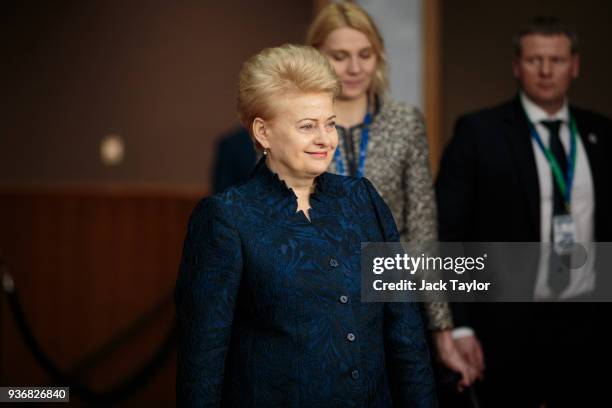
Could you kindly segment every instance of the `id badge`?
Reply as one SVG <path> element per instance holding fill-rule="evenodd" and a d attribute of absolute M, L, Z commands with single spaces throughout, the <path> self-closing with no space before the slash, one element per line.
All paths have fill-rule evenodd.
<path fill-rule="evenodd" d="M 575 243 L 575 234 L 576 234 L 574 221 L 571 215 L 568 214 L 564 215 L 558 215 L 553 217 L 553 231 L 554 247 L 557 254 L 562 255 L 571 253 L 573 244 Z"/>

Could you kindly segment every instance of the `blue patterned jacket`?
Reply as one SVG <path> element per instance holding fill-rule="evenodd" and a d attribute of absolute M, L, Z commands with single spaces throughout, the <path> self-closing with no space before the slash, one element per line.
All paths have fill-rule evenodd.
<path fill-rule="evenodd" d="M 177 401 L 179 406 L 208 407 L 431 407 L 437 405 L 428 351 L 417 303 L 361 303 L 360 298 L 360 242 L 397 241 L 399 236 L 390 211 L 369 181 L 325 173 L 317 178 L 315 191 L 311 196 L 310 222 L 297 208 L 297 201 L 293 192 L 261 160 L 251 179 L 244 184 L 201 201 L 191 215 L 176 288 L 176 300 L 180 331 L 177 374 Z"/>

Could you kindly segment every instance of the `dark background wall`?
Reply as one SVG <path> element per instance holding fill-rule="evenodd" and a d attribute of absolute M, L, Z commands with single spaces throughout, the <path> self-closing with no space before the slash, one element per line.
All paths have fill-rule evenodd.
<path fill-rule="evenodd" d="M 511 72 L 511 64 L 513 53 L 512 39 L 516 31 L 532 16 L 538 14 L 550 14 L 559 16 L 564 22 L 577 30 L 580 38 L 581 70 L 580 77 L 575 83 L 570 96 L 573 103 L 604 113 L 612 118 L 612 55 L 609 50 L 612 37 L 612 2 L 604 0 L 525 0 L 503 1 L 469 0 L 447 0 L 442 2 L 442 76 L 443 136 L 446 141 L 450 136 L 454 122 L 460 114 L 496 104 L 513 96 L 517 88 Z"/>
<path fill-rule="evenodd" d="M 63 1 L 8 2 L 1 6 L 5 48 L 3 52 L 2 121 L 0 133 L 0 183 L 46 182 L 128 182 L 199 186 L 206 189 L 216 137 L 236 125 L 235 102 L 237 75 L 244 60 L 264 47 L 289 42 L 302 42 L 314 8 L 311 0 L 288 1 L 278 0 L 169 1 L 155 0 Z M 110 167 L 101 164 L 98 150 L 101 137 L 115 132 L 125 139 L 126 155 L 122 165 Z"/>
<path fill-rule="evenodd" d="M 234 110 L 237 74 L 243 61 L 263 47 L 302 41 L 317 2 L 269 0 L 264 3 L 252 0 L 202 1 L 76 1 L 63 0 L 54 2 L 32 1 L 2 3 L 2 39 L 3 47 L 0 143 L 0 183 L 54 183 L 63 182 L 146 183 L 207 189 L 215 142 L 219 136 L 237 123 Z M 455 119 L 461 113 L 497 103 L 513 95 L 516 87 L 511 75 L 512 37 L 518 27 L 536 13 L 556 14 L 579 31 L 581 41 L 582 72 L 572 91 L 572 101 L 612 116 L 612 98 L 608 98 L 612 85 L 612 58 L 607 44 L 612 35 L 612 4 L 605 0 L 562 1 L 544 0 L 489 1 L 483 0 L 442 1 L 442 119 L 443 139 L 448 140 Z M 101 164 L 98 149 L 102 137 L 111 133 L 122 135 L 126 145 L 126 157 L 122 164 L 111 167 Z"/>

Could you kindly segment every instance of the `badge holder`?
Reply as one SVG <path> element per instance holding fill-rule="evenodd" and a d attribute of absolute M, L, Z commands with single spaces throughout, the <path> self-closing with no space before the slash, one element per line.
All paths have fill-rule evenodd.
<path fill-rule="evenodd" d="M 573 246 L 575 242 L 575 238 L 576 234 L 574 221 L 571 215 L 567 214 L 565 215 L 557 215 L 553 217 L 553 239 L 555 252 L 560 256 L 571 255 Z"/>

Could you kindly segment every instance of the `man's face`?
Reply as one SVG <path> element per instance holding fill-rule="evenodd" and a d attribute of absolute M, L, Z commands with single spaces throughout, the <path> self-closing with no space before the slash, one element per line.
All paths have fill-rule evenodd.
<path fill-rule="evenodd" d="M 519 82 L 522 90 L 532 101 L 550 113 L 556 112 L 562 105 L 573 79 L 578 77 L 579 71 L 579 58 L 577 54 L 572 54 L 570 39 L 564 35 L 552 35 L 530 34 L 521 38 L 521 55 L 516 57 L 513 62 L 513 73 Z"/>

